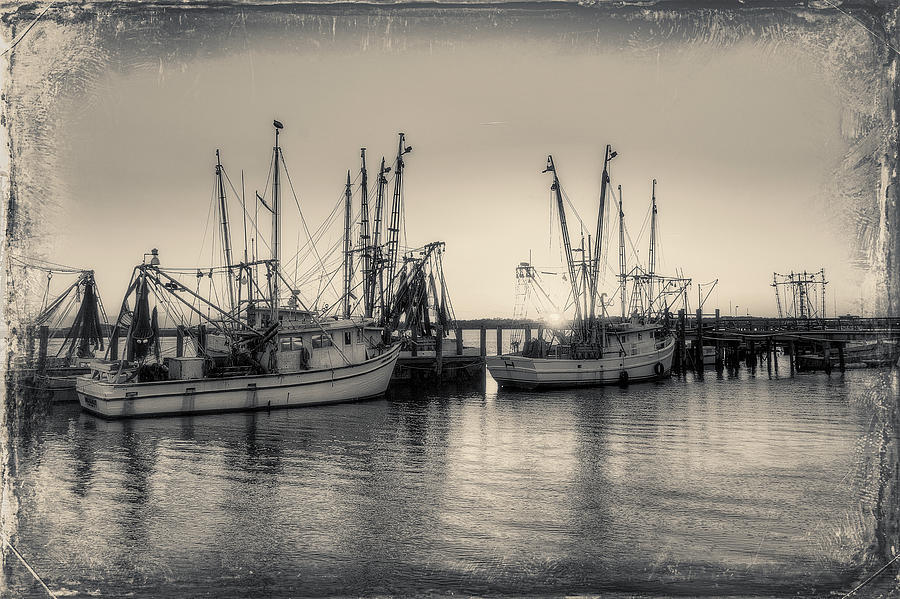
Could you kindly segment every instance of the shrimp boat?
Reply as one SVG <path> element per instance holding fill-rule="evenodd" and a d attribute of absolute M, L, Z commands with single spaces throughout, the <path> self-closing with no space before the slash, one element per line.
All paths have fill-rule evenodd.
<path fill-rule="evenodd" d="M 27 319 L 24 328 L 24 353 L 13 360 L 6 374 L 7 380 L 19 380 L 53 391 L 74 390 L 76 377 L 90 372 L 89 364 L 104 350 L 104 335 L 109 326 L 94 276 L 94 271 L 70 267 L 39 259 L 10 256 L 11 267 L 26 281 L 34 272 L 46 276 L 46 287 L 40 312 L 32 318 Z M 50 287 L 52 279 L 68 279 L 71 275 L 76 278 L 58 295 L 51 297 Z M 40 351 L 35 356 L 35 341 L 39 339 Z M 76 305 L 74 317 L 69 314 Z"/>
<path fill-rule="evenodd" d="M 648 314 L 634 312 L 630 319 L 624 317 L 624 289 L 625 283 L 621 196 L 619 200 L 620 226 L 620 258 L 623 316 L 619 322 L 612 322 L 606 311 L 605 294 L 599 294 L 599 286 L 604 213 L 609 179 L 609 162 L 617 155 L 607 144 L 601 181 L 600 204 L 595 242 L 592 249 L 589 238 L 587 248 L 573 250 L 567 226 L 562 190 L 553 157 L 549 156 L 546 171 L 553 174 L 551 189 L 556 199 L 571 298 L 576 313 L 570 330 L 550 330 L 551 338 L 549 342 L 542 337 L 526 342 L 522 352 L 486 357 L 486 367 L 500 386 L 530 389 L 620 384 L 658 379 L 670 376 L 675 340 L 665 325 L 654 321 Z M 581 252 L 580 265 L 574 258 L 574 251 Z"/>
<path fill-rule="evenodd" d="M 279 167 L 284 164 L 278 137 L 283 125 L 275 120 L 274 175 L 270 207 L 257 193 L 258 200 L 272 213 L 272 259 L 249 259 L 245 235 L 244 261 L 236 264 L 232 260 L 223 168 L 217 154 L 216 175 L 225 265 L 216 271 L 227 280 L 228 306 L 222 307 L 191 289 L 178 277 L 185 269 L 163 269 L 156 249 L 145 255 L 143 263 L 135 267 L 110 339 L 108 359 L 94 363 L 90 375 L 78 377 L 76 389 L 82 409 L 106 419 L 284 408 L 360 400 L 380 396 L 387 390 L 400 350 L 399 344 L 386 343 L 382 330 L 371 317 L 351 315 L 349 280 L 345 278 L 343 314 L 326 318 L 302 305 L 298 290 L 291 288 L 280 268 L 280 212 Z M 178 324 L 175 356 L 162 358 L 158 309 L 174 320 L 184 322 L 186 314 L 200 317 L 200 324 Z M 291 291 L 286 307 L 280 304 L 281 282 Z M 118 343 L 124 336 L 126 359 L 118 360 Z M 205 273 L 197 270 L 197 288 Z M 132 294 L 135 310 L 128 309 Z M 212 286 L 213 268 L 208 271 Z M 345 210 L 350 213 L 350 196 Z"/>

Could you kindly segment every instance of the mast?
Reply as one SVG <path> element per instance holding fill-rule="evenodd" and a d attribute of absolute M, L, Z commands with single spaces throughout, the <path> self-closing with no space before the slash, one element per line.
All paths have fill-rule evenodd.
<path fill-rule="evenodd" d="M 273 123 L 275 130 L 274 165 L 273 193 L 272 250 L 273 271 L 271 275 L 271 318 L 273 323 L 278 322 L 279 318 L 279 288 L 280 248 L 280 175 L 279 166 L 281 159 L 281 153 L 279 145 L 279 134 L 284 125 L 275 119 Z"/>
<path fill-rule="evenodd" d="M 550 189 L 555 192 L 560 219 L 561 232 L 571 288 L 573 298 L 576 312 L 573 327 L 573 332 L 577 331 L 582 321 L 581 309 L 574 262 L 565 214 L 564 202 L 562 197 L 561 188 L 553 160 L 552 155 L 549 155 L 546 169 L 542 172 L 553 172 L 553 183 Z"/>
<path fill-rule="evenodd" d="M 369 231 L 368 186 L 367 174 L 365 158 L 365 148 L 361 148 L 361 181 L 360 185 L 361 195 L 360 238 L 360 244 L 362 248 L 363 256 L 363 298 L 364 316 L 368 318 L 372 316 L 372 303 L 370 299 L 372 260 Z"/>
<path fill-rule="evenodd" d="M 655 189 L 657 181 L 653 178 L 652 183 L 652 201 L 651 224 L 649 253 L 648 266 L 649 266 L 648 279 L 648 300 L 647 315 L 651 315 L 654 300 L 653 289 L 653 283 L 655 274 L 656 246 L 656 229 L 657 207 L 655 193 Z"/>
<path fill-rule="evenodd" d="M 350 319 L 350 299 L 352 272 L 352 251 L 351 228 L 352 195 L 351 184 L 351 175 L 348 169 L 345 193 L 345 217 L 344 222 L 345 226 L 344 243 L 344 267 L 343 290 L 343 318 Z"/>
<path fill-rule="evenodd" d="M 227 208 L 222 169 L 219 150 L 217 148 L 216 152 L 217 164 L 215 169 L 217 181 L 219 200 L 219 204 L 221 215 L 221 225 L 223 240 L 224 257 L 227 275 L 227 282 L 230 312 L 235 309 L 233 277 L 232 268 L 232 253 Z"/>
<path fill-rule="evenodd" d="M 626 292 L 626 265 L 624 219 L 622 189 L 621 185 L 618 186 L 619 204 L 619 258 L 620 280 L 620 292 L 621 316 L 624 323 L 626 315 L 626 300 L 625 296 Z"/>
<path fill-rule="evenodd" d="M 607 144 L 605 149 L 603 169 L 601 179 L 600 201 L 597 222 L 597 232 L 594 241 L 594 247 L 592 269 L 592 274 L 590 278 L 590 288 L 591 292 L 590 303 L 590 325 L 592 332 L 594 329 L 595 309 L 597 293 L 599 282 L 603 227 L 603 221 L 607 190 L 607 185 L 609 181 L 608 165 L 611 160 L 618 154 L 611 150 L 611 146 Z"/>
<path fill-rule="evenodd" d="M 383 317 L 385 308 L 384 295 L 384 264 L 382 247 L 381 243 L 383 206 L 384 192 L 387 185 L 387 179 L 386 175 L 391 169 L 385 165 L 385 160 L 383 156 L 379 172 L 374 218 L 373 251 L 373 266 L 371 274 L 372 282 L 370 288 L 370 302 L 374 310 L 375 298 L 376 278 L 378 285 L 379 292 L 380 312 Z"/>
<path fill-rule="evenodd" d="M 248 287 L 248 302 L 252 302 L 253 297 L 252 292 L 252 269 L 248 265 L 249 260 L 248 251 L 247 218 L 245 197 L 244 173 L 242 169 L 241 174 L 241 184 L 242 186 L 241 199 L 243 218 L 244 261 L 243 268 L 246 271 Z"/>
<path fill-rule="evenodd" d="M 395 168 L 394 189 L 391 220 L 388 230 L 389 235 L 388 242 L 388 290 L 389 304 L 393 297 L 393 280 L 396 269 L 399 250 L 399 233 L 401 224 L 402 204 L 402 178 L 404 163 L 402 156 L 411 151 L 411 146 L 404 147 L 405 135 L 402 131 L 399 135 L 398 150 Z"/>

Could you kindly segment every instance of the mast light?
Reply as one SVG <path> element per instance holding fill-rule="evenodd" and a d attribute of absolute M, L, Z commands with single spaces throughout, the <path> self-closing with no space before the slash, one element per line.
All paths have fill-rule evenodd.
<path fill-rule="evenodd" d="M 274 120 L 273 123 L 274 127 L 278 129 L 282 129 L 285 127 L 284 126 L 280 121 L 276 120 Z"/>

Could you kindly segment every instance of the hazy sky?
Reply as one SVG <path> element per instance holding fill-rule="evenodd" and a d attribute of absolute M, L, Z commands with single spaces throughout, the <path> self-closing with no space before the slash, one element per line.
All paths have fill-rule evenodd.
<path fill-rule="evenodd" d="M 844 151 L 837 95 L 818 77 L 815 60 L 746 43 L 729 48 L 682 45 L 632 53 L 570 47 L 526 36 L 492 36 L 488 34 L 445 45 L 407 50 L 336 42 L 318 51 L 277 48 L 260 38 L 228 52 L 136 60 L 110 70 L 73 105 L 62 144 L 66 198 L 56 223 L 59 234 L 47 255 L 62 263 L 94 267 L 108 306 L 118 303 L 131 269 L 151 247 L 159 247 L 163 264 L 192 267 L 210 262 L 200 254 L 211 198 L 216 147 L 236 184 L 244 168 L 248 191 L 263 189 L 271 154 L 273 117 L 285 123 L 283 150 L 308 223 L 317 226 L 340 197 L 348 168 L 357 176 L 360 146 L 368 147 L 371 177 L 382 154 L 393 160 L 397 131 L 405 131 L 414 150 L 406 162 L 406 226 L 411 246 L 437 240 L 446 241 L 445 270 L 459 318 L 513 314 L 516 267 L 532 250 L 534 264 L 559 266 L 559 249 L 549 247 L 550 179 L 543 171 L 548 153 L 553 153 L 565 189 L 593 233 L 603 147 L 609 142 L 619 153 L 612 166 L 613 185 L 623 185 L 628 228 L 635 241 L 648 209 L 651 178 L 657 178 L 662 272 L 681 270 L 696 281 L 720 280 L 706 310 L 739 305 L 757 316 L 775 313 L 772 272 L 825 267 L 840 313 L 856 309 L 858 275 L 847 266 L 851 233 L 830 217 L 821 198 Z M 293 253 L 297 236 L 294 201 L 285 195 L 285 259 Z M 646 232 L 638 250 L 646 260 Z M 610 264 L 617 263 L 614 233 Z"/>

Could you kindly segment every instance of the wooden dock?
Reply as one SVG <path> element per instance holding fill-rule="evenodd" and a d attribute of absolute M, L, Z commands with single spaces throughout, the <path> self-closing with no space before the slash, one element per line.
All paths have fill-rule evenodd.
<path fill-rule="evenodd" d="M 676 333 L 677 344 L 673 368 L 679 371 L 693 370 L 702 372 L 704 365 L 704 348 L 713 348 L 714 364 L 717 371 L 736 367 L 742 363 L 751 368 L 765 362 L 767 369 L 778 369 L 779 354 L 787 360 L 790 372 L 815 369 L 831 372 L 835 367 L 842 371 L 849 367 L 878 366 L 896 363 L 900 353 L 900 317 L 867 318 L 851 316 L 819 319 L 809 318 L 722 317 L 720 313 L 685 315 L 682 309 L 672 325 Z"/>

